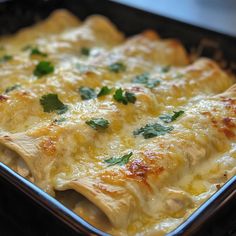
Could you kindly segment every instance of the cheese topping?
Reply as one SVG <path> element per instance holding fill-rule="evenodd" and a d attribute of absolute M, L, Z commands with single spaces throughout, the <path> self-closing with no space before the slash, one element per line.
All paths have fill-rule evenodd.
<path fill-rule="evenodd" d="M 235 146 L 236 108 L 236 88 L 233 84 L 235 79 L 220 69 L 216 63 L 209 59 L 201 58 L 191 64 L 184 48 L 178 41 L 171 39 L 162 40 L 155 32 L 149 30 L 131 38 L 126 39 L 109 20 L 101 16 L 91 16 L 82 23 L 75 17 L 63 9 L 53 13 L 47 20 L 29 28 L 22 30 L 15 35 L 3 37 L 0 41 L 2 48 L 0 55 L 1 82 L 0 87 L 0 107 L 2 114 L 0 121 L 0 160 L 59 200 L 98 228 L 114 235 L 162 235 L 169 232 L 182 222 L 236 172 Z"/>

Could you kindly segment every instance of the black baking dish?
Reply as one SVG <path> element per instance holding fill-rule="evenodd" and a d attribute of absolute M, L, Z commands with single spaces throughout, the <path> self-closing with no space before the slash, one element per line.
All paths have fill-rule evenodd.
<path fill-rule="evenodd" d="M 112 20 L 127 36 L 136 34 L 146 29 L 154 29 L 163 37 L 170 37 L 179 39 L 189 51 L 196 51 L 202 55 L 210 57 L 220 62 L 223 67 L 230 68 L 236 72 L 236 39 L 232 37 L 221 34 L 208 30 L 203 29 L 150 13 L 113 2 L 105 0 L 58 0 L 38 1 L 34 0 L 33 5 L 31 0 L 19 1 L 3 1 L 0 5 L 0 35 L 12 33 L 25 26 L 31 25 L 47 16 L 54 10 L 60 8 L 64 8 L 68 9 L 82 19 L 91 14 L 101 14 L 106 16 Z M 57 201 L 1 163 L 0 164 L 0 178 L 1 194 L 9 188 L 5 186 L 16 187 L 23 193 L 25 198 L 31 198 L 39 205 L 58 218 L 61 224 L 67 224 L 73 231 L 71 234 L 107 235 L 89 224 Z M 201 225 L 215 213 L 220 208 L 225 205 L 228 200 L 236 196 L 236 175 L 230 180 L 225 185 L 175 230 L 169 234 L 169 236 L 178 235 L 191 235 L 199 229 Z M 1 236 L 3 233 L 0 228 Z"/>

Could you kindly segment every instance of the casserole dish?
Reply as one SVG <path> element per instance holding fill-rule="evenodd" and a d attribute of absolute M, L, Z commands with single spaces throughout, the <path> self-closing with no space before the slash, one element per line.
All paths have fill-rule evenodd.
<path fill-rule="evenodd" d="M 219 34 L 219 41 L 216 43 L 215 39 L 213 44 L 211 40 L 206 41 L 210 47 L 206 48 L 205 45 L 201 45 L 200 51 L 204 51 L 203 52 L 204 53 L 212 53 L 212 55 L 211 56 L 219 60 L 223 62 L 223 66 L 228 67 L 226 66 L 233 67 L 232 60 L 224 61 L 221 60 L 226 59 L 224 58 L 228 59 L 233 55 L 229 54 L 233 51 L 230 50 L 230 51 L 225 50 L 225 54 L 222 58 L 221 55 L 220 53 L 219 55 L 219 43 L 223 48 L 223 45 L 221 45 L 223 42 L 223 37 L 221 38 Z M 84 9 L 93 9 L 92 6 L 93 6 L 92 2 L 85 1 L 87 2 L 85 4 L 86 8 Z M 97 9 L 95 10 L 93 10 L 89 13 L 94 13 L 94 12 L 98 13 L 102 13 L 104 15 L 108 15 L 103 12 L 104 11 L 100 11 Z M 170 36 L 166 33 L 166 35 L 165 34 L 164 26 L 163 29 L 159 28 L 159 32 L 165 36 Z M 233 178 L 232 182 L 229 182 L 229 186 L 232 186 L 233 182 L 234 183 L 234 179 Z M 224 40 L 229 40 L 229 44 L 231 42 L 229 38 L 224 37 Z M 194 45 L 193 43 L 192 45 L 188 44 L 190 50 Z M 69 8 L 69 6 L 65 5 L 62 4 L 62 7 L 66 7 Z M 134 30 L 136 29 L 134 25 L 132 26 L 132 30 Z M 149 23 L 150 23 L 149 27 L 153 27 L 153 24 L 152 26 L 150 21 Z M 80 7 L 80 11 L 84 8 Z M 81 16 L 83 16 L 84 13 L 81 13 Z M 186 34 L 184 37 L 186 41 Z M 115 23 L 115 18 L 113 20 Z M 205 49 L 207 51 L 205 52 L 204 52 Z M 136 22 L 136 24 L 138 23 L 140 22 Z M 168 32 L 170 31 L 168 28 Z M 208 34 L 212 34 L 214 33 L 210 33 Z M 177 37 L 179 36 L 175 36 L 173 37 Z M 84 17 L 86 15 L 85 13 Z M 133 19 L 135 19 L 134 16 Z M 176 23 L 175 26 L 177 25 Z M 211 43 L 208 42 L 210 41 Z"/>

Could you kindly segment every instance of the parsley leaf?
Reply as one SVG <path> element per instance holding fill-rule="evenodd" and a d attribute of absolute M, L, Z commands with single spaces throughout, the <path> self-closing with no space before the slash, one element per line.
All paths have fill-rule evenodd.
<path fill-rule="evenodd" d="M 117 62 L 115 63 L 114 63 L 108 66 L 109 71 L 116 73 L 122 72 L 126 70 L 126 66 L 121 62 Z"/>
<path fill-rule="evenodd" d="M 174 129 L 174 127 L 172 126 L 164 126 L 158 123 L 153 123 L 155 124 L 147 124 L 146 126 L 142 127 L 139 129 L 133 132 L 134 135 L 138 135 L 142 134 L 145 139 L 153 138 L 154 137 L 164 135 L 167 133 L 168 133 Z"/>
<path fill-rule="evenodd" d="M 149 76 L 149 73 L 145 73 L 147 72 L 143 73 L 134 77 L 132 80 L 133 84 L 134 83 L 146 84 L 148 82 L 150 74 Z"/>
<path fill-rule="evenodd" d="M 108 88 L 107 86 L 103 86 L 99 92 L 97 96 L 98 97 L 104 96 L 110 94 L 112 90 L 112 88 Z"/>
<path fill-rule="evenodd" d="M 6 88 L 5 93 L 8 93 L 16 89 L 21 87 L 21 85 L 17 84 Z"/>
<path fill-rule="evenodd" d="M 146 85 L 146 87 L 150 88 L 154 88 L 160 84 L 160 80 L 150 80 L 152 81 L 148 81 Z"/>
<path fill-rule="evenodd" d="M 180 116 L 185 113 L 184 112 L 184 111 L 181 110 L 176 112 L 174 110 L 173 114 L 174 113 L 173 115 L 165 114 L 160 116 L 159 118 L 166 123 L 169 123 L 174 121 Z"/>
<path fill-rule="evenodd" d="M 134 93 L 130 92 L 125 91 L 127 92 L 125 92 L 125 97 L 129 103 L 135 103 L 136 102 L 136 98 Z"/>
<path fill-rule="evenodd" d="M 130 92 L 125 91 L 127 92 L 125 92 L 120 88 L 116 90 L 114 95 L 113 96 L 113 97 L 116 101 L 125 104 L 123 105 L 127 105 L 129 103 L 135 103 L 136 99 L 135 94 Z"/>
<path fill-rule="evenodd" d="M 131 151 L 130 153 L 122 156 L 123 157 L 117 157 L 119 158 L 114 157 L 104 160 L 104 161 L 110 165 L 107 166 L 112 166 L 117 164 L 117 165 L 121 166 L 126 164 L 128 163 L 130 158 L 133 154 Z"/>
<path fill-rule="evenodd" d="M 169 65 L 165 65 L 167 66 L 163 66 L 161 69 L 161 72 L 164 73 L 166 73 L 170 71 L 171 66 Z"/>
<path fill-rule="evenodd" d="M 116 90 L 114 96 L 113 94 L 113 98 L 117 101 L 122 103 L 126 105 L 127 104 L 128 104 L 127 100 L 123 95 L 123 90 L 120 88 Z"/>
<path fill-rule="evenodd" d="M 96 94 L 95 90 L 93 88 L 85 87 L 80 87 L 79 90 L 80 95 L 82 100 L 89 100 L 95 98 L 96 98 L 97 95 Z"/>
<path fill-rule="evenodd" d="M 13 56 L 11 55 L 5 55 L 1 57 L 0 58 L 0 63 L 4 63 L 8 61 L 13 59 Z"/>
<path fill-rule="evenodd" d="M 132 83 L 136 83 L 143 84 L 148 88 L 153 88 L 160 84 L 160 80 L 151 80 L 150 77 L 149 73 L 144 73 L 136 76 L 132 79 Z"/>
<path fill-rule="evenodd" d="M 88 125 L 94 129 L 104 129 L 108 128 L 109 124 L 109 121 L 105 119 L 101 118 L 92 118 L 92 119 L 85 122 Z"/>
<path fill-rule="evenodd" d="M 44 57 L 45 57 L 49 56 L 47 54 L 42 52 L 37 48 L 32 48 L 31 51 L 30 55 L 32 55 L 30 56 L 36 55 Z"/>
<path fill-rule="evenodd" d="M 85 47 L 82 47 L 80 51 L 81 55 L 85 56 L 89 56 L 90 54 L 90 49 Z"/>
<path fill-rule="evenodd" d="M 64 113 L 68 110 L 68 106 L 62 103 L 59 99 L 57 94 L 45 94 L 47 95 L 43 95 L 40 99 L 40 104 L 42 105 L 44 112 L 51 112 L 55 111 L 59 114 L 63 114 Z"/>
<path fill-rule="evenodd" d="M 48 61 L 40 61 L 35 68 L 33 72 L 34 75 L 38 77 L 41 77 L 45 75 L 50 74 L 54 72 L 54 67 L 52 63 Z"/>

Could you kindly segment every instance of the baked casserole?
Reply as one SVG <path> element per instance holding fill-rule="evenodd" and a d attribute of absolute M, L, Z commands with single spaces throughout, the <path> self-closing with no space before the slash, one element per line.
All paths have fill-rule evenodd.
<path fill-rule="evenodd" d="M 98 228 L 112 235 L 163 235 L 174 229 L 236 173 L 236 87 L 234 83 L 234 76 L 223 70 L 212 59 L 200 58 L 192 62 L 182 43 L 174 39 L 162 39 L 154 30 L 148 30 L 127 39 L 107 18 L 98 15 L 90 16 L 83 22 L 65 10 L 57 10 L 50 15 L 48 19 L 28 28 L 22 29 L 14 35 L 5 36 L 0 39 L 0 108 L 1 112 L 0 125 L 0 160 L 17 172 L 63 203 L 83 218 Z"/>

